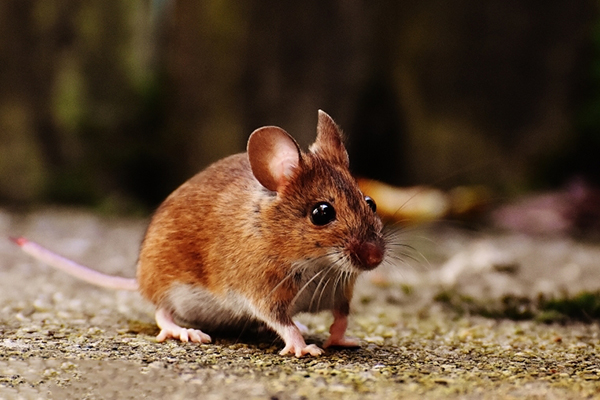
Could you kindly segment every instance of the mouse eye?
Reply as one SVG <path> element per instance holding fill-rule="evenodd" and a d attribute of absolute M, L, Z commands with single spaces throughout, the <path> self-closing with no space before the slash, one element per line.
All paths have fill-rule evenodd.
<path fill-rule="evenodd" d="M 336 212 L 333 206 L 326 202 L 320 202 L 315 205 L 311 211 L 310 216 L 312 223 L 318 226 L 322 226 L 327 224 L 335 220 L 336 216 Z"/>
<path fill-rule="evenodd" d="M 372 210 L 374 212 L 376 212 L 377 207 L 375 202 L 371 197 L 367 196 L 365 196 L 365 200 L 367 204 Z"/>

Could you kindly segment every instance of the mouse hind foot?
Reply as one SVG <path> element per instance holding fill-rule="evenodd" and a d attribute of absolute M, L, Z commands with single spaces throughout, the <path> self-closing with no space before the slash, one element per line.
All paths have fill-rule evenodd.
<path fill-rule="evenodd" d="M 183 342 L 207 343 L 211 343 L 211 337 L 199 330 L 195 329 L 185 328 L 178 325 L 175 322 L 171 313 L 164 308 L 158 308 L 155 314 L 155 319 L 158 326 L 161 330 L 156 339 L 161 342 L 169 338 L 177 339 Z"/>

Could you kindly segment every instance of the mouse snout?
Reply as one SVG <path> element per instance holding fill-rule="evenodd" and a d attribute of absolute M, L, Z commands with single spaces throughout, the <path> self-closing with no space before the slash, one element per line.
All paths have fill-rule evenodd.
<path fill-rule="evenodd" d="M 358 243 L 354 245 L 352 251 L 357 267 L 364 270 L 371 270 L 378 266 L 383 260 L 385 251 L 383 246 L 381 243 L 369 241 L 363 241 L 365 242 Z"/>

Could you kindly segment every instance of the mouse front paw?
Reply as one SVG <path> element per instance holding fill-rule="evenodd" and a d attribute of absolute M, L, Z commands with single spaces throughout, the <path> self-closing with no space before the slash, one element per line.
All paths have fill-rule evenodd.
<path fill-rule="evenodd" d="M 301 346 L 297 346 L 293 344 L 289 344 L 285 346 L 283 350 L 281 350 L 279 354 L 282 355 L 292 354 L 299 358 L 304 356 L 308 354 L 312 356 L 320 356 L 323 352 L 323 350 L 314 344 L 307 345 L 303 342 Z"/>
<path fill-rule="evenodd" d="M 282 327 L 278 331 L 278 332 L 284 341 L 285 345 L 284 349 L 280 351 L 280 355 L 292 354 L 299 358 L 305 355 L 318 356 L 322 354 L 323 350 L 314 344 L 308 345 L 306 344 L 302 335 L 297 325 L 292 322 L 290 324 Z"/>
<path fill-rule="evenodd" d="M 330 336 L 328 340 L 324 343 L 323 347 L 325 348 L 332 347 L 360 347 L 359 342 L 357 339 L 349 338 L 345 337 L 337 338 L 339 337 Z"/>
<path fill-rule="evenodd" d="M 332 347 L 359 347 L 359 343 L 357 339 L 349 338 L 345 336 L 346 329 L 348 324 L 347 314 L 339 311 L 334 311 L 334 321 L 330 328 L 330 336 L 323 346 L 325 348 Z"/>

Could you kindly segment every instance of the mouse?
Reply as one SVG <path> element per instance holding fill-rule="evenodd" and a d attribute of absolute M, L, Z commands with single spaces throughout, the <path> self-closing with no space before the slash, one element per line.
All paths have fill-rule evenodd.
<path fill-rule="evenodd" d="M 290 134 L 275 125 L 258 128 L 249 136 L 246 152 L 229 156 L 212 164 L 181 185 L 162 202 L 151 218 L 140 247 L 136 279 L 105 275 L 61 256 L 24 237 L 13 238 L 23 251 L 48 264 L 92 284 L 113 289 L 135 290 L 156 306 L 155 319 L 160 330 L 156 341 L 175 339 L 184 342 L 211 343 L 211 332 L 243 330 L 249 323 L 262 324 L 277 334 L 285 343 L 280 355 L 320 356 L 327 347 L 359 347 L 358 340 L 346 336 L 353 291 L 358 276 L 379 266 L 386 258 L 388 251 L 383 223 L 377 213 L 375 201 L 362 193 L 349 168 L 349 159 L 341 129 L 327 113 L 319 109 L 316 140 L 304 152 Z M 330 310 L 333 318 L 328 337 L 321 347 L 305 342 L 301 327 L 292 318 L 302 312 L 315 313 Z"/>

